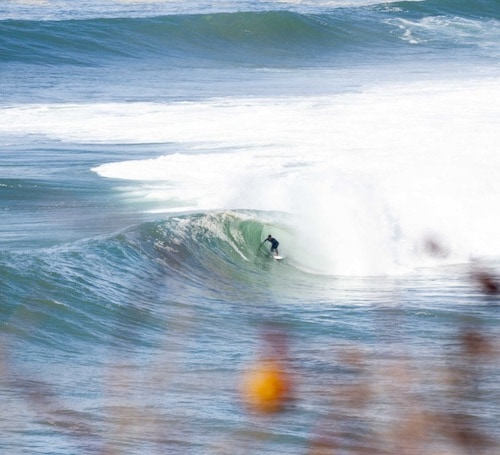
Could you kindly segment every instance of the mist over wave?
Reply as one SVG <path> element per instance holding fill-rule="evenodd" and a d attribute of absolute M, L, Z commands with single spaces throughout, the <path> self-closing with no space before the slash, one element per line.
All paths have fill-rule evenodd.
<path fill-rule="evenodd" d="M 500 251 L 495 230 L 499 220 L 494 208 L 499 196 L 497 111 L 498 81 L 494 78 L 477 77 L 470 79 L 441 80 L 419 83 L 389 81 L 376 87 L 362 86 L 357 90 L 320 96 L 228 97 L 209 98 L 201 101 L 163 102 L 88 102 L 9 105 L 0 109 L 0 131 L 4 137 L 43 137 L 53 141 L 84 144 L 158 144 L 156 156 L 143 159 L 122 160 L 93 167 L 98 175 L 130 183 L 126 190 L 146 211 L 163 212 L 225 210 L 249 210 L 284 213 L 295 218 L 283 233 L 291 256 L 298 255 L 304 268 L 327 273 L 363 274 L 388 273 L 422 264 L 420 245 L 428 236 L 436 236 L 446 244 L 453 260 L 467 260 L 472 256 L 498 255 Z"/>
<path fill-rule="evenodd" d="M 330 274 L 369 274 L 392 273 L 426 264 L 429 260 L 421 251 L 427 238 L 439 239 L 450 253 L 448 261 L 466 261 L 477 256 L 499 256 L 500 248 L 496 228 L 500 220 L 495 207 L 499 196 L 500 168 L 497 147 L 500 137 L 496 127 L 498 83 L 495 79 L 478 79 L 474 81 L 436 81 L 433 85 L 401 84 L 321 97 L 214 99 L 198 102 L 160 103 L 106 103 L 37 105 L 5 108 L 0 111 L 0 130 L 5 134 L 33 134 L 55 140 L 76 143 L 112 144 L 166 144 L 164 154 L 160 145 L 156 157 L 118 161 L 100 165 L 92 169 L 100 176 L 117 180 L 126 195 L 152 214 L 220 210 L 250 210 L 274 213 L 284 229 L 276 231 L 282 236 L 284 252 L 305 269 Z M 288 215 L 284 224 L 280 213 Z"/>
<path fill-rule="evenodd" d="M 500 218 L 493 208 L 499 195 L 499 164 L 496 147 L 499 138 L 495 124 L 496 108 L 492 96 L 499 88 L 495 80 L 472 84 L 401 87 L 332 97 L 285 100 L 214 100 L 203 103 L 141 106 L 144 130 L 136 123 L 133 137 L 126 133 L 120 139 L 113 134 L 131 131 L 122 127 L 100 133 L 115 140 L 143 142 L 153 130 L 162 132 L 155 140 L 178 143 L 179 152 L 150 159 L 104 164 L 94 169 L 100 176 L 136 182 L 135 192 L 145 200 L 157 202 L 157 211 L 244 209 L 285 213 L 294 217 L 282 234 L 291 256 L 299 256 L 304 267 L 327 273 L 354 274 L 389 273 L 423 264 L 421 247 L 426 238 L 435 236 L 443 241 L 452 252 L 452 260 L 467 260 L 474 256 L 499 255 L 500 249 L 495 230 Z M 138 120 L 132 113 L 130 121 Z"/>

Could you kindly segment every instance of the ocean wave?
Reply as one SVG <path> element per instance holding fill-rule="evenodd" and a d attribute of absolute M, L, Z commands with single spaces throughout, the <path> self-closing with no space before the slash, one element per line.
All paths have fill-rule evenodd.
<path fill-rule="evenodd" d="M 407 2 L 370 6 L 335 8 L 328 11 L 306 12 L 280 11 L 256 11 L 204 14 L 184 14 L 150 17 L 99 18 L 80 20 L 5 20 L 0 22 L 0 57 L 3 62 L 19 62 L 49 65 L 64 64 L 98 66 L 108 64 L 110 60 L 157 60 L 179 64 L 210 62 L 248 64 L 270 64 L 290 60 L 306 61 L 328 59 L 353 51 L 367 53 L 374 49 L 381 53 L 390 52 L 400 48 L 410 51 L 409 44 L 420 44 L 459 47 L 464 33 L 460 26 L 465 20 L 476 30 L 468 34 L 464 44 L 474 44 L 473 37 L 485 30 L 490 30 L 499 17 L 489 2 L 481 2 L 482 8 L 473 8 L 469 2 L 461 2 L 456 8 L 450 2 Z M 442 33 L 442 26 L 433 27 L 431 23 L 421 27 L 424 38 L 408 39 L 408 30 L 400 25 L 442 15 L 451 24 L 458 20 L 459 30 L 448 29 L 449 35 Z"/>
<path fill-rule="evenodd" d="M 147 342 L 147 337 L 161 330 L 162 310 L 158 304 L 167 304 L 174 312 L 176 305 L 197 305 L 197 295 L 202 294 L 205 300 L 225 292 L 225 300 L 244 301 L 263 292 L 261 284 L 271 274 L 274 283 L 285 279 L 285 264 L 275 262 L 264 247 L 260 247 L 263 235 L 273 226 L 265 221 L 266 215 L 222 211 L 209 213 L 194 213 L 136 225 L 116 234 L 97 237 L 49 248 L 28 251 L 0 252 L 0 283 L 3 301 L 0 318 L 4 325 L 4 332 L 45 345 L 62 345 L 67 336 L 69 350 L 77 339 L 98 344 L 102 342 L 136 345 Z M 43 334 L 34 328 L 44 327 Z"/>
<path fill-rule="evenodd" d="M 360 40 L 369 43 L 376 41 L 368 29 L 364 39 L 351 32 L 353 25 L 349 20 L 284 12 L 223 13 L 206 15 L 187 15 L 147 18 L 99 19 L 72 21 L 5 21 L 0 24 L 2 60 L 44 64 L 66 63 L 88 65 L 97 65 L 109 59 L 141 59 L 155 57 L 181 62 L 193 59 L 202 60 L 238 61 L 244 53 L 245 59 L 258 59 L 307 55 L 308 53 L 329 52 Z"/>
<path fill-rule="evenodd" d="M 466 262 L 472 257 L 499 256 L 500 245 L 494 231 L 498 223 L 498 212 L 493 210 L 498 199 L 497 107 L 494 101 L 499 88 L 497 79 L 463 81 L 459 79 L 381 87 L 357 93 L 348 93 L 317 97 L 251 99 L 217 98 L 196 102 L 166 103 L 89 103 L 65 105 L 26 105 L 0 110 L 0 129 L 8 133 L 15 129 L 20 135 L 42 137 L 74 144 L 124 145 L 123 154 L 88 162 L 88 167 L 115 189 L 119 200 L 149 217 L 191 212 L 203 213 L 228 210 L 252 210 L 259 213 L 280 211 L 291 215 L 290 229 L 279 233 L 297 266 L 333 275 L 390 274 L 432 263 L 421 248 L 429 237 L 441 238 L 450 252 L 446 261 Z M 157 144 L 151 153 L 138 155 L 136 150 L 149 143 Z"/>

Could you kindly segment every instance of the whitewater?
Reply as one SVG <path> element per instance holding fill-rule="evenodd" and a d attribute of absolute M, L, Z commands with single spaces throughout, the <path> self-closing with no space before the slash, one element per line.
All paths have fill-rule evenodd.
<path fill-rule="evenodd" d="M 499 10 L 495 1 L 248 1 L 201 2 L 110 0 L 71 2 L 60 0 L 8 0 L 0 5 L 0 340 L 1 451 L 9 454 L 140 453 L 349 453 L 497 453 L 499 446 L 500 391 L 498 386 L 500 257 L 500 154 Z M 270 233 L 279 240 L 283 261 L 274 261 L 264 240 Z"/>

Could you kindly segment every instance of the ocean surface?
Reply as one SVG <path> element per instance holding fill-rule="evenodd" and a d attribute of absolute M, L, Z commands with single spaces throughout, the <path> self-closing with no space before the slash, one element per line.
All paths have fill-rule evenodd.
<path fill-rule="evenodd" d="M 500 450 L 500 7 L 498 0 L 433 0 L 390 2 L 355 0 L 220 0 L 2 0 L 0 14 L 0 454 L 232 454 L 499 454 Z M 268 233 L 279 239 L 280 262 L 271 258 Z"/>

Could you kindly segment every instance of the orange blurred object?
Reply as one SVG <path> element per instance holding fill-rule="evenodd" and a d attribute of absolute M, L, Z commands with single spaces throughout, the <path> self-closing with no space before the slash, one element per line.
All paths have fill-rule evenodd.
<path fill-rule="evenodd" d="M 290 399 L 290 384 L 288 376 L 281 365 L 275 361 L 258 361 L 256 365 L 246 372 L 243 381 L 243 396 L 247 404 L 253 409 L 259 412 L 270 413 L 282 410 L 284 405 Z"/>

